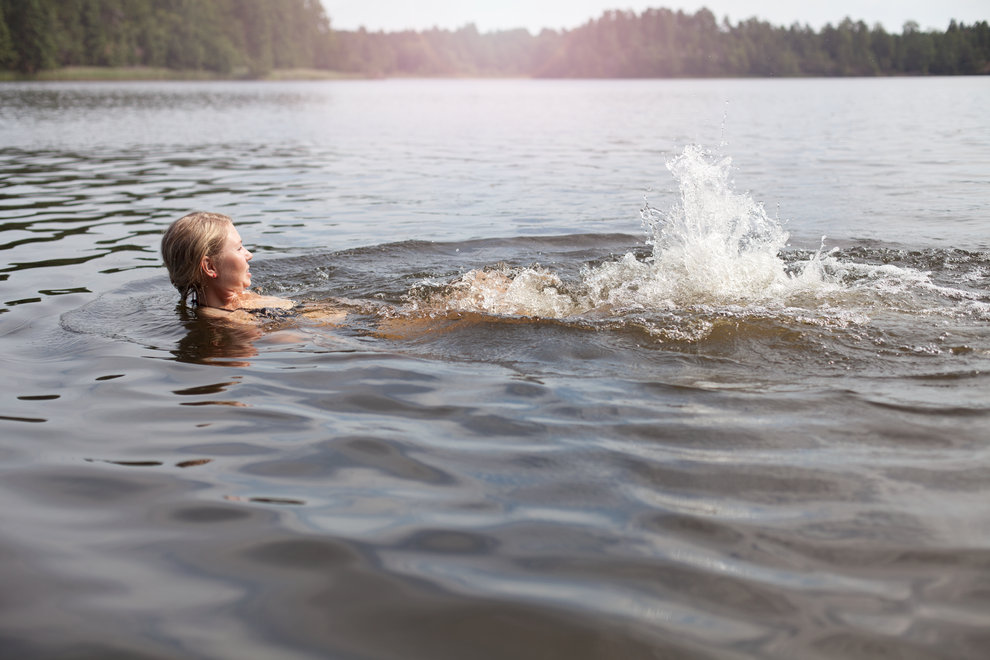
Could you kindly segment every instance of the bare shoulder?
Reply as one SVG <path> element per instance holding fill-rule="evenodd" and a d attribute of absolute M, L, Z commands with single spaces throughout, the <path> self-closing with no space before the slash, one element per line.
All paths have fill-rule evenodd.
<path fill-rule="evenodd" d="M 241 309 L 233 310 L 229 310 L 201 305 L 196 308 L 196 313 L 204 318 L 217 319 L 242 324 L 255 324 L 256 320 L 251 314 Z"/>
<path fill-rule="evenodd" d="M 245 309 L 259 309 L 263 308 L 278 309 L 291 309 L 297 304 L 289 299 L 272 296 L 267 296 L 251 293 L 243 296 L 239 301 L 240 308 Z"/>

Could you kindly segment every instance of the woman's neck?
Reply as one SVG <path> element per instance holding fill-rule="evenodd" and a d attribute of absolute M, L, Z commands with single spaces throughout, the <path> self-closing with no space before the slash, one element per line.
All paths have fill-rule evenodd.
<path fill-rule="evenodd" d="M 207 288 L 204 293 L 204 299 L 199 303 L 207 306 L 221 309 L 234 310 L 240 307 L 240 302 L 243 296 L 243 292 L 239 294 L 235 292 L 218 291 L 212 288 Z"/>

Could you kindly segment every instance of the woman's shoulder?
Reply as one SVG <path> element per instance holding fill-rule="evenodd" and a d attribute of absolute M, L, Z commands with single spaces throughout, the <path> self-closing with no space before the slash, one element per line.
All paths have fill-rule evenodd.
<path fill-rule="evenodd" d="M 317 303 L 301 303 L 288 299 L 251 293 L 247 293 L 239 298 L 234 309 L 203 306 L 197 308 L 200 313 L 208 317 L 249 324 L 272 321 L 283 321 L 294 318 L 303 318 L 323 324 L 336 325 L 342 324 L 348 315 L 346 302 L 335 302 L 325 301 Z"/>
<path fill-rule="evenodd" d="M 205 317 L 246 324 L 255 324 L 263 320 L 282 320 L 293 313 L 296 304 L 293 300 L 271 296 L 249 293 L 238 298 L 235 308 L 201 305 L 197 306 L 197 312 Z"/>
<path fill-rule="evenodd" d="M 247 310 L 264 309 L 262 308 L 287 310 L 295 307 L 297 303 L 289 299 L 272 296 L 268 296 L 252 293 L 248 293 L 241 298 L 238 305 L 240 309 Z"/>
<path fill-rule="evenodd" d="M 195 312 L 201 317 L 246 324 L 254 322 L 254 318 L 249 312 L 242 309 L 236 309 L 232 310 L 204 305 L 198 305 Z"/>

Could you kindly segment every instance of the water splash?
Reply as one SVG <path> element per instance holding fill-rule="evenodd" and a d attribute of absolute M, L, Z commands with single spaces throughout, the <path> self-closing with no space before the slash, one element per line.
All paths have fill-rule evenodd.
<path fill-rule="evenodd" d="M 641 214 L 653 252 L 649 260 L 641 261 L 629 254 L 617 262 L 584 271 L 584 278 L 592 298 L 611 305 L 670 308 L 688 306 L 762 303 L 782 304 L 795 295 L 817 292 L 836 284 L 825 276 L 821 260 L 821 249 L 805 263 L 788 267 L 781 255 L 789 237 L 779 222 L 767 215 L 764 208 L 749 195 L 735 192 L 729 182 L 731 159 L 715 159 L 700 147 L 688 145 L 681 154 L 668 162 L 667 167 L 678 182 L 680 199 L 669 211 L 664 212 L 647 205 Z"/>
<path fill-rule="evenodd" d="M 503 316 L 530 316 L 548 318 L 562 318 L 580 313 L 588 308 L 576 297 L 568 293 L 558 275 L 539 266 L 526 268 L 511 268 L 504 265 L 499 265 L 491 268 L 471 270 L 453 282 L 438 285 L 429 281 L 413 288 L 407 297 L 407 302 L 412 311 L 434 311 L 475 312 Z"/>
<path fill-rule="evenodd" d="M 689 146 L 666 163 L 678 186 L 678 200 L 666 211 L 646 205 L 640 213 L 651 254 L 631 253 L 604 263 L 584 266 L 575 281 L 565 281 L 556 273 L 540 266 L 516 267 L 500 264 L 470 271 L 450 282 L 425 282 L 408 292 L 405 312 L 433 314 L 475 312 L 489 315 L 615 321 L 640 328 L 665 340 L 696 341 L 712 334 L 720 324 L 781 323 L 786 326 L 845 328 L 869 324 L 877 313 L 986 317 L 990 314 L 986 293 L 975 287 L 942 286 L 933 282 L 931 272 L 911 261 L 895 266 L 883 252 L 858 256 L 855 247 L 846 254 L 836 248 L 825 250 L 825 238 L 816 251 L 788 249 L 788 232 L 749 194 L 734 190 L 731 181 L 731 158 L 716 156 L 699 146 Z"/>

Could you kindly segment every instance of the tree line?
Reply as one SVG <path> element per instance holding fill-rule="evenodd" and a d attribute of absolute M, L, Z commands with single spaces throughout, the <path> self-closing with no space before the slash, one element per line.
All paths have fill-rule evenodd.
<path fill-rule="evenodd" d="M 0 68 L 30 73 L 63 66 L 143 66 L 185 70 L 204 70 L 227 74 L 239 68 L 258 76 L 277 68 L 331 68 L 332 30 L 319 0 L 0 0 Z"/>
<path fill-rule="evenodd" d="M 142 66 L 258 76 L 279 68 L 314 68 L 366 76 L 471 76 L 598 77 L 841 76 L 990 74 L 990 27 L 985 20 L 968 26 L 953 20 L 945 31 L 922 31 L 914 21 L 905 24 L 901 33 L 887 33 L 880 24 L 871 27 L 849 18 L 815 31 L 806 25 L 776 26 L 754 18 L 732 24 L 705 9 L 692 14 L 660 8 L 642 11 L 609 11 L 573 30 L 544 30 L 535 36 L 524 29 L 480 33 L 472 24 L 456 30 L 382 32 L 333 30 L 319 0 L 0 0 L 0 68 L 28 73 L 64 66 Z"/>

